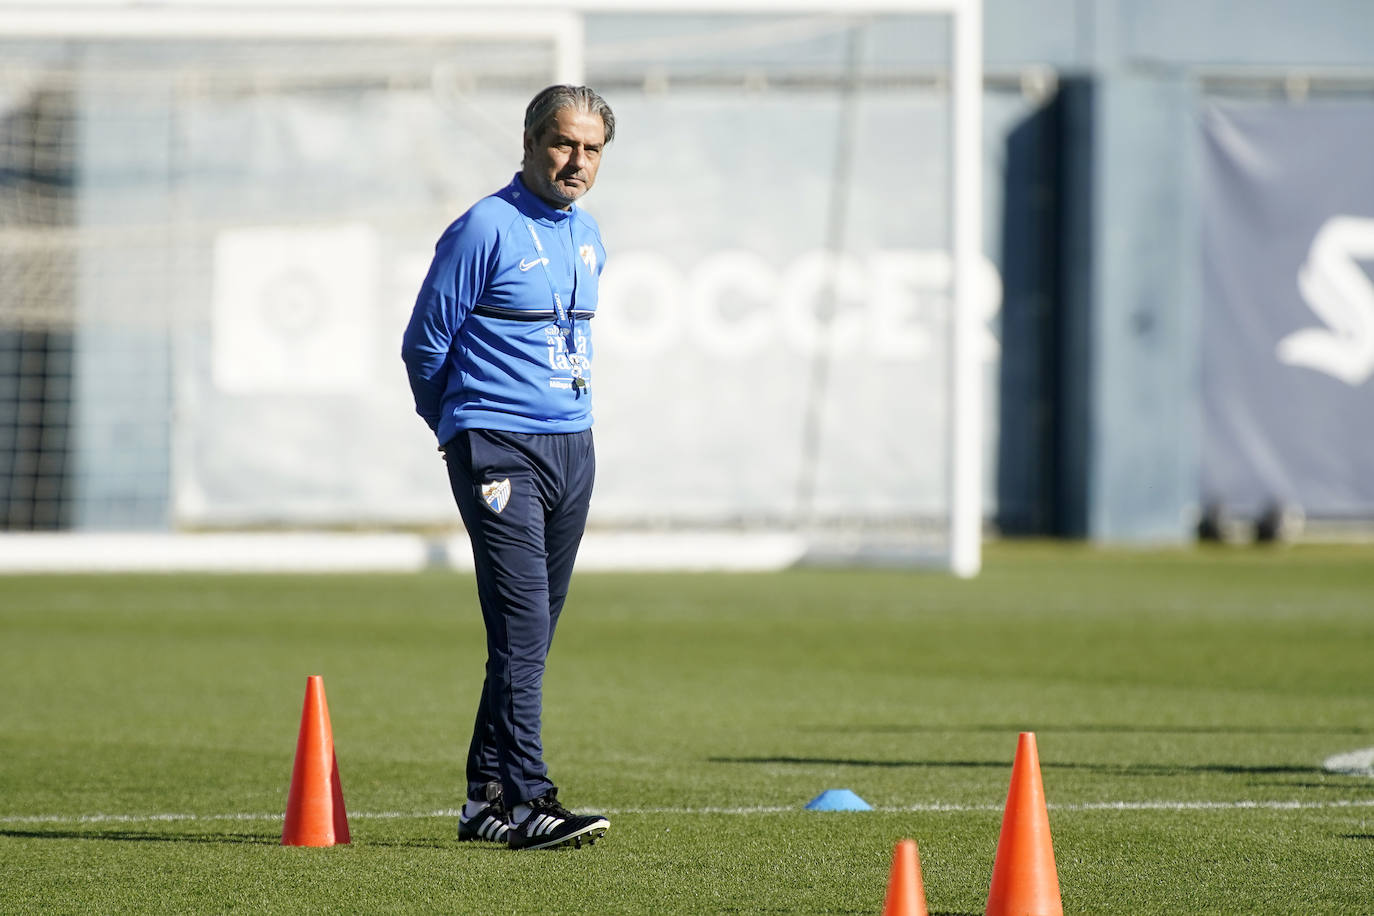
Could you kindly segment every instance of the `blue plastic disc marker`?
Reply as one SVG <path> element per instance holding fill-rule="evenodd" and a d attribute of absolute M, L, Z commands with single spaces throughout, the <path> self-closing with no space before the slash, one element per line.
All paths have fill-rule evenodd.
<path fill-rule="evenodd" d="M 848 789 L 828 789 L 809 802 L 805 807 L 807 810 L 820 811 L 863 811 L 872 810 L 872 806 L 852 791 Z"/>

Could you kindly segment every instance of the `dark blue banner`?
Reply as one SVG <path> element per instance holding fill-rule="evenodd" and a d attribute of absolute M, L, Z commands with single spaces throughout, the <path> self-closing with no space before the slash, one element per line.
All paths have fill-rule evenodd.
<path fill-rule="evenodd" d="M 1299 507 L 1311 518 L 1374 517 L 1374 280 L 1374 103 L 1209 105 L 1204 117 L 1203 236 L 1204 276 L 1203 357 L 1204 425 L 1202 467 L 1203 501 L 1239 515 L 1254 515 L 1275 504 Z"/>

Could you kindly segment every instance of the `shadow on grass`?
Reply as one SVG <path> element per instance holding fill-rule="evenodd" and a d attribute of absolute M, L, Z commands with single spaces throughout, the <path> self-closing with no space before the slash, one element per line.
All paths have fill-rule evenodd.
<path fill-rule="evenodd" d="M 1014 734 L 1030 730 L 1038 734 L 1065 733 L 1216 735 L 1275 735 L 1294 734 L 1366 735 L 1372 731 L 1366 726 L 1305 726 L 1225 725 L 1205 726 L 1121 724 L 1039 725 L 1029 729 L 1026 723 L 1013 724 L 928 725 L 924 724 L 887 724 L 865 725 L 846 724 L 801 726 L 798 731 L 818 733 L 857 734 L 917 734 L 983 733 Z"/>
<path fill-rule="evenodd" d="M 6 829 L 0 831 L 0 837 L 27 839 L 57 839 L 100 840 L 124 842 L 150 842 L 273 845 L 280 845 L 280 836 L 267 836 L 256 834 L 232 833 L 159 833 L 144 831 L 116 830 L 18 830 Z"/>
<path fill-rule="evenodd" d="M 1046 770 L 1074 770 L 1126 776 L 1174 776 L 1186 774 L 1215 773 L 1244 775 L 1281 774 L 1291 773 L 1308 775 L 1323 772 L 1319 767 L 1290 765 L 1258 766 L 1223 764 L 1206 764 L 1196 765 L 1047 763 L 1042 760 L 1040 767 Z M 876 760 L 872 759 L 784 756 L 762 757 L 709 757 L 707 762 L 741 764 L 839 766 L 890 768 L 978 768 L 1010 769 L 1011 761 Z"/>
<path fill-rule="evenodd" d="M 1319 772 L 1325 777 L 1325 781 L 1317 782 L 1301 780 L 1274 780 L 1256 781 L 1252 785 L 1291 789 L 1320 790 L 1342 792 L 1348 792 L 1353 788 L 1366 788 L 1369 782 L 1368 777 L 1332 773 L 1314 768 L 1306 774 L 1311 775 Z"/>
<path fill-rule="evenodd" d="M 236 833 L 162 833 L 126 830 L 22 830 L 0 829 L 0 837 L 26 839 L 172 843 L 230 844 L 281 846 L 281 835 L 271 835 Z M 389 839 L 379 840 L 359 840 L 355 837 L 353 845 L 387 848 L 446 849 L 454 845 L 434 841 Z M 490 844 L 491 850 L 504 851 L 504 846 Z M 464 844 L 475 848 L 478 844 Z"/>
<path fill-rule="evenodd" d="M 744 913 L 757 914 L 780 913 L 795 913 L 796 909 L 788 908 L 762 908 L 752 907 L 747 910 L 732 907 L 720 910 L 721 913 Z M 872 911 L 868 909 L 847 909 L 830 909 L 806 910 L 818 914 L 866 914 Z M 982 914 L 962 911 L 938 911 L 930 910 L 928 916 L 982 916 Z"/>

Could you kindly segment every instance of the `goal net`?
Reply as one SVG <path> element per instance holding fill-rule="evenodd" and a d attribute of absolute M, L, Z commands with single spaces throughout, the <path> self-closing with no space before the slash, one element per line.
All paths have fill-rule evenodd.
<path fill-rule="evenodd" d="M 978 253 L 976 55 L 976 5 L 955 2 L 859 16 L 798 11 L 554 13 L 534 18 L 447 16 L 361 34 L 361 18 L 323 13 L 284 30 L 257 11 L 235 26 L 133 26 L 6 39 L 0 94 L 0 527 L 23 529 L 398 527 L 441 530 L 458 524 L 430 433 L 413 414 L 398 353 L 399 337 L 437 236 L 447 223 L 518 170 L 523 104 L 548 82 L 574 80 L 597 86 L 618 114 L 618 132 L 586 207 L 599 219 L 609 252 L 595 325 L 598 482 L 591 524 L 602 531 L 790 531 L 804 536 L 818 556 L 933 559 L 966 574 L 977 570 L 982 414 L 976 391 L 998 293 L 995 274 Z"/>

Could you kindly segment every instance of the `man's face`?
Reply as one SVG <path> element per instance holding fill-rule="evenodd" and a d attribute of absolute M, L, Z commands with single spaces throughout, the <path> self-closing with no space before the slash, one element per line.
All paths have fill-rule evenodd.
<path fill-rule="evenodd" d="M 522 177 L 527 187 L 547 203 L 558 209 L 565 209 L 589 190 L 594 185 L 605 141 L 605 127 L 600 115 L 568 107 L 559 110 L 553 120 L 540 136 L 526 135 L 524 139 L 524 163 Z"/>

